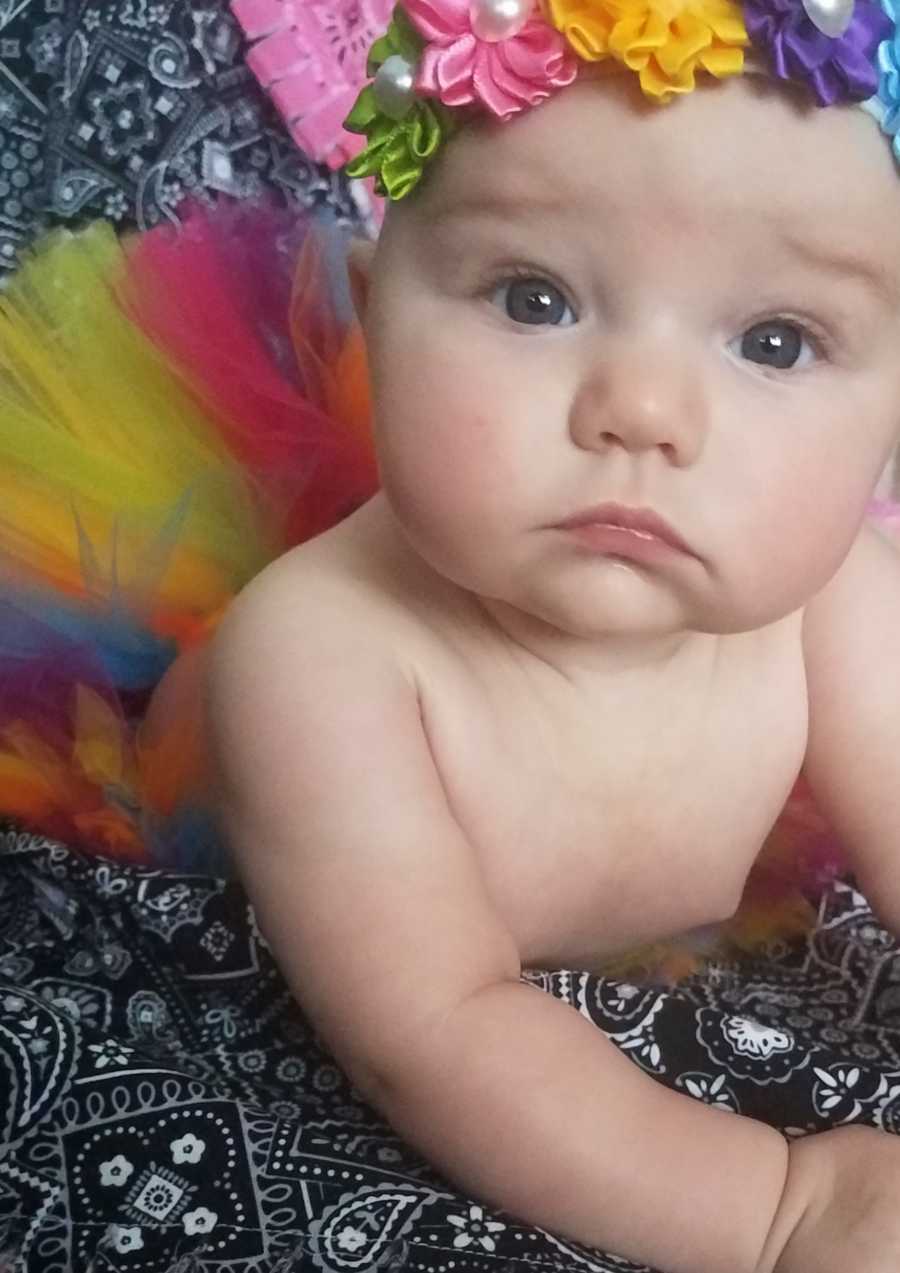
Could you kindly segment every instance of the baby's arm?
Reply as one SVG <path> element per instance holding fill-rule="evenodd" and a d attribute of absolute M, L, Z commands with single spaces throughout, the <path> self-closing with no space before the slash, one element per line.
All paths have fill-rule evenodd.
<path fill-rule="evenodd" d="M 403 1136 L 463 1188 L 535 1224 L 675 1273 L 844 1273 L 850 1253 L 836 1241 L 826 1257 L 799 1234 L 792 1263 L 776 1263 L 804 1214 L 815 1170 L 790 1174 L 787 1142 L 767 1126 L 706 1107 L 657 1084 L 623 1056 L 578 1012 L 521 983 L 515 943 L 485 889 L 476 855 L 452 816 L 423 731 L 415 682 L 372 613 L 307 578 L 299 589 L 276 574 L 254 584 L 225 623 L 214 648 L 210 689 L 222 812 L 261 923 L 294 992 L 357 1086 Z M 858 1273 L 889 1266 L 856 1263 Z"/>
<path fill-rule="evenodd" d="M 810 726 L 805 771 L 819 805 L 845 845 L 860 887 L 884 924 L 900 936 L 900 553 L 867 524 L 834 578 L 807 607 L 804 619 L 804 648 L 809 694 Z"/>

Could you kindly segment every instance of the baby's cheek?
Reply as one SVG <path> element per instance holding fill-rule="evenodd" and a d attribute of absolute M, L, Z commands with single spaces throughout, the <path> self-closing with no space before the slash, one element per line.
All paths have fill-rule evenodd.
<path fill-rule="evenodd" d="M 548 463 L 535 422 L 547 419 L 539 388 L 529 378 L 528 366 L 498 355 L 495 338 L 489 333 L 474 341 L 469 326 L 463 333 L 452 323 L 442 326 L 439 341 L 432 340 L 434 324 L 425 323 L 382 334 L 383 375 L 377 378 L 379 453 L 383 479 L 388 493 L 415 507 L 421 520 L 463 519 L 482 530 L 509 523 L 513 510 L 532 491 L 534 471 Z"/>
<path fill-rule="evenodd" d="M 418 504 L 424 503 L 423 513 L 436 517 L 457 519 L 464 518 L 480 522 L 502 506 L 511 493 L 512 479 L 510 451 L 484 410 L 460 410 L 453 415 L 435 412 L 418 428 L 386 429 L 383 468 L 385 483 Z"/>
<path fill-rule="evenodd" d="M 772 477 L 767 496 L 766 514 L 757 519 L 759 560 L 778 564 L 777 570 L 787 594 L 791 594 L 797 604 L 801 604 L 821 588 L 841 564 L 855 537 L 869 497 L 869 474 L 850 460 L 838 465 L 823 453 L 820 459 L 803 466 L 803 482 L 798 482 L 786 464 Z"/>

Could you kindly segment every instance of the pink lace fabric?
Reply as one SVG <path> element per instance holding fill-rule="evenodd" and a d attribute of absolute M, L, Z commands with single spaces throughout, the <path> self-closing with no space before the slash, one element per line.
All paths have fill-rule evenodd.
<path fill-rule="evenodd" d="M 365 140 L 344 131 L 342 125 L 366 79 L 366 58 L 373 41 L 387 29 L 394 0 L 230 0 L 232 12 L 249 40 L 255 42 L 247 56 L 248 65 L 285 120 L 295 141 L 310 158 L 336 169 L 360 151 Z"/>

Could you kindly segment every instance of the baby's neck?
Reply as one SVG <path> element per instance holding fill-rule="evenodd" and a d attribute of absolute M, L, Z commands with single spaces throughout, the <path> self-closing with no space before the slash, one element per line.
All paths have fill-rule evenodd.
<path fill-rule="evenodd" d="M 594 681 L 614 676 L 655 677 L 662 676 L 692 660 L 702 651 L 704 657 L 711 657 L 720 639 L 717 635 L 684 630 L 640 635 L 630 632 L 613 632 L 582 635 L 565 632 L 535 616 L 502 602 L 486 598 L 474 597 L 486 621 L 505 642 L 520 650 L 523 656 L 539 660 L 573 683 L 587 678 Z"/>

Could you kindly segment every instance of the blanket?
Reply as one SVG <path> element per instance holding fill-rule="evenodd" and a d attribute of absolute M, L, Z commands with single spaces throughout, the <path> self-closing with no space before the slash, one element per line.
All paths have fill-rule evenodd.
<path fill-rule="evenodd" d="M 315 1036 L 284 984 L 238 882 L 104 860 L 7 826 L 0 834 L 0 1251 L 20 1273 L 220 1273 L 415 1271 L 419 1273 L 618 1273 L 638 1266 L 546 1233 L 464 1195 L 439 1176 L 366 1105 Z M 740 1111 L 797 1136 L 851 1121 L 900 1131 L 900 947 L 881 929 L 851 881 L 835 880 L 822 896 L 816 928 L 806 938 L 772 944 L 758 959 L 715 963 L 675 987 L 636 984 L 575 971 L 527 972 L 527 981 L 584 1015 L 649 1076 L 729 1115 Z"/>

